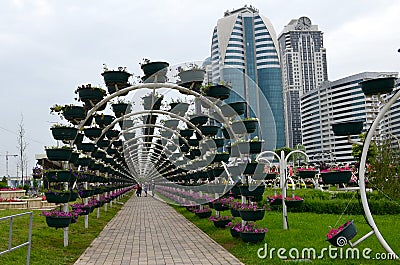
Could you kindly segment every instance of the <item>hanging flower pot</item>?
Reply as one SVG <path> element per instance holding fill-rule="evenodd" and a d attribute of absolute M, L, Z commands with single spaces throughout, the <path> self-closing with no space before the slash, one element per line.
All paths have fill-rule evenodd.
<path fill-rule="evenodd" d="M 217 148 L 225 146 L 224 145 L 225 139 L 223 138 L 214 138 L 213 141 L 214 141 Z"/>
<path fill-rule="evenodd" d="M 346 184 L 350 181 L 352 174 L 351 170 L 343 170 L 341 171 L 333 171 L 325 172 L 321 171 L 321 175 L 323 183 L 326 184 L 342 184 L 342 183 Z"/>
<path fill-rule="evenodd" d="M 91 139 L 94 139 L 100 137 L 102 132 L 102 129 L 100 128 L 94 127 L 90 127 L 92 128 L 85 128 L 84 131 L 85 136 Z"/>
<path fill-rule="evenodd" d="M 169 104 L 170 106 L 170 112 L 178 115 L 182 115 L 183 116 L 186 112 L 188 110 L 189 104 L 184 102 L 174 102 Z"/>
<path fill-rule="evenodd" d="M 116 103 L 111 105 L 116 117 L 121 117 L 126 114 L 126 113 L 130 111 L 131 107 L 131 105 L 127 103 Z"/>
<path fill-rule="evenodd" d="M 110 139 L 115 138 L 119 136 L 120 132 L 119 130 L 109 130 L 105 132 L 105 135 L 108 136 L 106 137 Z"/>
<path fill-rule="evenodd" d="M 102 114 L 104 115 L 97 115 L 95 116 L 95 120 L 96 124 L 97 124 L 101 127 L 105 127 L 111 124 L 112 122 L 115 118 L 111 115 L 106 115 Z"/>
<path fill-rule="evenodd" d="M 83 152 L 95 152 L 93 151 L 97 150 L 97 146 L 93 143 L 81 143 L 76 145 L 78 150 L 81 150 Z"/>
<path fill-rule="evenodd" d="M 68 227 L 71 223 L 72 218 L 72 214 L 70 213 L 65 213 L 65 216 L 46 216 L 46 223 L 49 227 L 60 228 Z M 60 213 L 61 215 L 61 212 Z"/>
<path fill-rule="evenodd" d="M 276 172 L 270 172 L 272 173 L 267 173 L 264 178 L 264 180 L 274 180 L 280 175 Z"/>
<path fill-rule="evenodd" d="M 232 126 L 232 130 L 237 134 L 254 133 L 256 130 L 258 122 L 258 119 L 253 118 L 249 118 L 239 121 L 233 122 L 231 126 Z"/>
<path fill-rule="evenodd" d="M 228 161 L 230 157 L 229 153 L 216 153 L 213 160 L 213 163 L 225 162 L 229 162 Z"/>
<path fill-rule="evenodd" d="M 204 136 L 214 136 L 218 133 L 219 127 L 214 125 L 203 125 L 199 127 L 199 129 Z"/>
<path fill-rule="evenodd" d="M 298 167 L 297 172 L 301 179 L 302 178 L 314 178 L 317 173 L 317 170 L 313 169 L 305 169 L 299 168 Z"/>
<path fill-rule="evenodd" d="M 212 214 L 212 210 L 210 209 L 206 209 L 202 210 L 199 210 L 195 211 L 195 215 L 198 216 L 198 217 L 203 219 L 204 218 L 209 218 Z"/>
<path fill-rule="evenodd" d="M 262 220 L 264 217 L 265 213 L 265 209 L 254 209 L 251 207 L 247 209 L 240 209 L 238 210 L 241 218 L 245 221 L 253 221 Z"/>
<path fill-rule="evenodd" d="M 125 71 L 124 68 L 120 67 L 118 71 L 110 70 L 112 71 L 106 71 L 101 74 L 103 77 L 109 93 L 110 94 L 114 93 L 117 89 L 119 90 L 125 88 L 129 86 L 128 80 L 131 75 L 131 74 Z"/>
<path fill-rule="evenodd" d="M 222 114 L 226 117 L 230 117 L 238 115 L 242 115 L 245 113 L 246 109 L 246 102 L 232 102 L 234 103 L 225 104 L 220 107 Z"/>
<path fill-rule="evenodd" d="M 178 75 L 180 78 L 180 82 L 178 82 L 178 84 L 184 87 L 188 88 L 192 88 L 195 92 L 200 92 L 200 87 L 204 80 L 205 71 L 200 69 L 190 69 L 192 70 L 187 70 L 179 72 Z"/>
<path fill-rule="evenodd" d="M 363 92 L 366 96 L 370 96 L 379 94 L 383 94 L 390 93 L 392 92 L 395 85 L 395 80 L 398 78 L 394 77 L 385 77 L 383 78 L 379 78 L 368 80 L 367 80 L 360 82 L 361 87 Z"/>
<path fill-rule="evenodd" d="M 196 126 L 200 126 L 206 124 L 208 120 L 208 117 L 206 116 L 191 116 L 190 121 L 192 123 Z"/>
<path fill-rule="evenodd" d="M 73 149 L 69 147 L 57 147 L 55 148 L 47 148 L 45 149 L 46 153 L 48 159 L 54 161 L 69 161 L 70 158 L 72 153 Z"/>
<path fill-rule="evenodd" d="M 52 203 L 65 203 L 69 202 L 71 194 L 71 192 L 69 191 L 48 191 L 50 192 L 45 192 L 45 195 L 47 202 Z"/>
<path fill-rule="evenodd" d="M 74 124 L 76 124 L 80 121 L 85 119 L 86 115 L 86 110 L 81 106 L 67 105 L 63 107 L 63 111 L 62 111 L 64 118 Z"/>
<path fill-rule="evenodd" d="M 82 142 L 84 138 L 84 134 L 82 133 L 77 133 L 77 134 L 74 140 L 73 144 L 77 145 L 81 143 L 82 143 Z"/>
<path fill-rule="evenodd" d="M 75 181 L 76 179 L 75 175 L 69 170 L 50 170 L 45 173 L 45 177 L 48 182 L 66 182 Z"/>
<path fill-rule="evenodd" d="M 242 231 L 240 234 L 241 239 L 245 242 L 248 243 L 256 243 L 261 242 L 264 240 L 265 236 L 265 232 L 248 232 Z"/>
<path fill-rule="evenodd" d="M 90 84 L 79 87 L 76 91 L 77 94 L 78 92 L 79 99 L 84 102 L 90 102 L 91 105 L 97 104 L 99 102 L 103 99 L 106 93 L 104 90 L 98 87 L 92 87 L 91 84 Z"/>
<path fill-rule="evenodd" d="M 286 197 L 285 200 L 285 205 L 289 208 L 296 208 L 301 207 L 302 203 L 303 205 L 304 200 L 301 198 L 297 196 L 293 197 Z"/>
<path fill-rule="evenodd" d="M 159 61 L 151 62 L 148 60 L 145 61 L 145 62 L 141 64 L 141 68 L 146 76 L 151 76 L 157 73 L 159 75 L 164 75 L 167 73 L 169 65 L 169 63 L 163 61 Z"/>
<path fill-rule="evenodd" d="M 164 126 L 168 128 L 176 130 L 179 123 L 179 120 L 175 119 L 170 119 L 172 120 L 167 120 L 164 122 Z"/>
<path fill-rule="evenodd" d="M 67 126 L 58 126 L 56 127 L 52 127 L 51 130 L 53 137 L 56 140 L 74 140 L 77 135 L 78 131 L 78 129 L 73 127 Z"/>
<path fill-rule="evenodd" d="M 163 98 L 163 96 L 153 95 L 154 94 L 150 94 L 142 98 L 143 100 L 143 105 L 145 110 L 151 110 L 151 109 L 155 110 L 159 110 L 161 106 Z"/>
<path fill-rule="evenodd" d="M 190 138 L 193 134 L 194 130 L 192 129 L 181 129 L 180 131 L 179 129 L 179 133 L 182 137 L 186 138 Z"/>
<path fill-rule="evenodd" d="M 233 219 L 233 217 L 229 216 L 220 216 L 218 217 L 212 216 L 208 219 L 212 221 L 213 221 L 215 227 L 220 228 L 226 228 L 226 227 Z"/>
<path fill-rule="evenodd" d="M 231 88 L 225 85 L 224 85 L 218 84 L 220 85 L 214 85 L 203 88 L 203 94 L 209 97 L 216 98 L 222 100 L 229 98 L 230 94 Z"/>
<path fill-rule="evenodd" d="M 336 137 L 337 136 L 342 136 L 353 135 L 357 135 L 361 133 L 363 128 L 363 120 L 358 120 L 356 121 L 350 121 L 333 124 L 332 125 L 332 129 Z"/>
<path fill-rule="evenodd" d="M 83 158 L 78 158 L 77 164 L 81 166 L 89 166 L 92 161 L 92 159 L 88 157 L 81 157 Z"/>
<path fill-rule="evenodd" d="M 357 230 L 355 225 L 354 224 L 354 220 L 352 220 L 342 225 L 338 228 L 334 228 L 332 229 L 328 232 L 326 240 L 333 245 L 337 247 L 342 247 L 346 245 L 352 238 L 354 238 L 357 233 Z"/>
<path fill-rule="evenodd" d="M 258 186 L 255 188 L 251 187 L 251 191 L 250 188 L 250 187 L 246 185 L 241 185 L 240 187 L 239 185 L 240 193 L 243 196 L 258 196 L 263 195 L 265 188 L 265 186 L 261 185 L 262 186 Z"/>
<path fill-rule="evenodd" d="M 108 147 L 108 146 L 110 143 L 110 141 L 106 139 L 101 139 L 97 141 L 97 146 L 102 148 L 107 147 Z"/>

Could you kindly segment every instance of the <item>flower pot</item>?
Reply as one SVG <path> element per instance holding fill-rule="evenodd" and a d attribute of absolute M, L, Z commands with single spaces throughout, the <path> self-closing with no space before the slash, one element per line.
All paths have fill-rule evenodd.
<path fill-rule="evenodd" d="M 300 170 L 297 172 L 301 179 L 302 178 L 314 178 L 317 172 L 316 170 Z"/>
<path fill-rule="evenodd" d="M 228 204 L 224 204 L 224 205 L 220 202 L 213 202 L 213 207 L 211 208 L 213 208 L 217 211 L 224 211 L 229 210 L 229 206 Z"/>
<path fill-rule="evenodd" d="M 256 243 L 261 242 L 264 240 L 265 236 L 265 232 L 261 232 L 257 233 L 253 232 L 246 232 L 242 231 L 240 234 L 241 239 L 245 242 L 248 243 Z"/>
<path fill-rule="evenodd" d="M 214 141 L 217 148 L 223 147 L 224 145 L 225 139 L 223 138 L 216 138 L 212 140 Z"/>
<path fill-rule="evenodd" d="M 193 134 L 194 130 L 192 129 L 181 129 L 180 131 L 179 129 L 179 133 L 182 137 L 186 138 L 190 138 Z"/>
<path fill-rule="evenodd" d="M 71 190 L 71 194 L 69 202 L 73 202 L 77 200 L 78 196 L 78 192 L 72 191 Z"/>
<path fill-rule="evenodd" d="M 70 225 L 72 217 L 64 217 L 50 216 L 46 216 L 46 222 L 49 227 L 62 228 L 67 227 Z"/>
<path fill-rule="evenodd" d="M 97 138 L 101 136 L 102 130 L 102 129 L 94 127 L 92 128 L 85 128 L 84 131 L 85 136 L 91 139 Z"/>
<path fill-rule="evenodd" d="M 73 144 L 77 144 L 75 145 L 82 143 L 82 142 L 84 138 L 84 134 L 82 133 L 77 133 L 77 134 L 74 140 Z"/>
<path fill-rule="evenodd" d="M 96 125 L 97 124 L 101 127 L 105 127 L 111 124 L 114 119 L 115 118 L 111 115 L 96 115 L 95 118 Z"/>
<path fill-rule="evenodd" d="M 218 133 L 219 127 L 214 125 L 203 125 L 199 127 L 199 129 L 204 136 L 214 136 Z"/>
<path fill-rule="evenodd" d="M 110 139 L 115 138 L 119 136 L 120 132 L 119 130 L 109 130 L 105 132 L 105 134 L 109 140 Z"/>
<path fill-rule="evenodd" d="M 111 140 L 101 139 L 97 141 L 97 146 L 102 148 L 107 147 L 109 146 L 110 142 L 110 141 Z"/>
<path fill-rule="evenodd" d="M 230 208 L 231 215 L 234 217 L 240 217 L 240 213 L 239 210 L 232 208 Z"/>
<path fill-rule="evenodd" d="M 200 218 L 209 218 L 211 216 L 212 212 L 211 210 L 209 211 L 199 212 L 195 212 L 195 215 L 199 217 Z"/>
<path fill-rule="evenodd" d="M 225 228 L 227 224 L 231 222 L 233 220 L 231 219 L 227 219 L 225 220 L 217 220 L 212 222 L 214 222 L 214 226 L 218 228 Z"/>
<path fill-rule="evenodd" d="M 72 173 L 71 171 L 67 170 L 53 170 L 46 172 L 45 177 L 46 178 L 48 182 L 64 182 L 75 181 L 76 179 L 76 178 Z"/>
<path fill-rule="evenodd" d="M 363 128 L 363 120 L 358 120 L 360 121 L 351 121 L 332 124 L 332 129 L 335 135 L 335 136 L 339 136 L 356 135 L 360 134 Z"/>
<path fill-rule="evenodd" d="M 214 85 L 206 89 L 205 94 L 206 96 L 219 99 L 222 100 L 229 98 L 230 94 L 231 88 L 224 85 Z"/>
<path fill-rule="evenodd" d="M 230 232 L 232 236 L 232 237 L 239 238 L 240 238 L 240 236 L 241 232 L 236 231 L 234 228 L 230 228 Z"/>
<path fill-rule="evenodd" d="M 394 77 L 385 77 L 383 78 L 378 78 L 364 81 L 360 82 L 361 87 L 363 92 L 366 96 L 370 96 L 380 94 L 390 93 L 392 92 L 395 85 L 395 80 L 398 78 Z"/>
<path fill-rule="evenodd" d="M 65 203 L 69 202 L 70 198 L 71 195 L 69 191 L 67 192 L 45 192 L 45 194 L 47 202 L 52 203 Z"/>
<path fill-rule="evenodd" d="M 97 145 L 96 147 L 94 143 L 80 143 L 82 144 L 77 144 L 77 149 L 82 151 L 83 152 L 95 152 L 93 151 L 97 150 Z"/>
<path fill-rule="evenodd" d="M 346 245 L 352 238 L 354 238 L 357 233 L 357 230 L 353 220 L 349 223 L 351 224 L 345 224 L 342 230 L 330 238 L 327 238 L 327 241 L 333 245 L 337 247 L 342 247 Z"/>
<path fill-rule="evenodd" d="M 273 180 L 277 178 L 278 177 L 278 173 L 267 173 L 264 178 L 264 180 Z"/>
<path fill-rule="evenodd" d="M 243 120 L 235 122 L 233 122 L 231 126 L 233 131 L 237 134 L 240 134 L 251 133 L 255 132 L 257 128 L 258 120 L 254 120 L 252 119 L 250 120 Z"/>
<path fill-rule="evenodd" d="M 208 117 L 206 116 L 195 116 L 190 118 L 190 122 L 194 124 L 196 126 L 200 126 L 206 124 L 208 120 Z"/>
<path fill-rule="evenodd" d="M 111 105 L 116 117 L 121 117 L 127 113 L 125 112 L 129 112 L 131 107 L 131 105 L 127 103 L 116 103 Z"/>
<path fill-rule="evenodd" d="M 258 209 L 254 211 L 255 210 L 240 210 L 239 208 L 239 213 L 241 218 L 245 221 L 253 221 L 262 220 L 264 217 L 265 213 L 265 209 Z"/>
<path fill-rule="evenodd" d="M 82 198 L 87 198 L 93 195 L 94 194 L 94 190 L 90 189 L 83 189 L 85 190 L 81 190 L 79 193 L 79 196 Z"/>
<path fill-rule="evenodd" d="M 325 172 L 321 172 L 321 174 L 322 180 L 324 184 L 340 184 L 344 183 L 345 184 L 349 183 L 350 179 L 351 179 L 352 173 L 350 170 L 345 170 L 343 171 L 337 171 Z"/>
<path fill-rule="evenodd" d="M 228 162 L 228 161 L 230 157 L 231 156 L 227 153 L 217 153 L 217 155 L 216 153 L 212 162 L 215 163 L 224 162 Z"/>
<path fill-rule="evenodd" d="M 167 73 L 169 65 L 169 63 L 161 61 L 156 61 L 158 62 L 151 62 L 144 64 L 141 65 L 141 68 L 146 76 L 150 76 L 157 73 L 161 75 L 165 75 Z"/>
<path fill-rule="evenodd" d="M 91 101 L 90 105 L 91 104 L 96 104 L 101 101 L 104 97 L 104 92 L 100 88 L 94 87 L 89 87 L 85 86 L 87 87 L 80 87 L 78 90 L 78 94 L 79 98 L 82 102 L 86 102 Z"/>
<path fill-rule="evenodd" d="M 72 106 L 66 106 L 63 110 L 63 114 L 64 118 L 74 124 L 76 124 L 80 121 L 86 118 L 86 110 L 83 108 L 85 107 L 77 106 L 70 105 Z"/>
<path fill-rule="evenodd" d="M 159 110 L 161 106 L 163 98 L 164 97 L 156 97 L 158 96 L 153 97 L 152 93 L 151 95 L 144 97 L 143 98 L 143 105 L 145 110 L 151 110 L 151 109 L 155 110 Z"/>
<path fill-rule="evenodd" d="M 57 140 L 74 140 L 77 135 L 78 130 L 76 129 L 78 128 L 64 126 L 66 127 L 55 127 L 51 128 L 51 131 L 54 139 Z"/>
<path fill-rule="evenodd" d="M 301 207 L 301 204 L 302 206 L 304 200 L 291 200 L 285 199 L 285 205 L 289 208 L 296 208 Z"/>
<path fill-rule="evenodd" d="M 50 148 L 48 149 L 44 149 L 46 150 L 46 154 L 48 159 L 54 161 L 69 161 L 70 158 L 72 153 L 72 149 L 70 148 Z"/>
<path fill-rule="evenodd" d="M 263 195 L 265 188 L 265 186 L 259 186 L 257 187 L 253 190 L 249 190 L 249 186 L 248 186 L 242 185 L 244 186 L 239 186 L 240 192 L 242 196 L 258 196 Z"/>
<path fill-rule="evenodd" d="M 179 84 L 181 84 L 202 83 L 204 79 L 205 72 L 204 70 L 196 69 L 191 69 L 193 70 L 188 70 L 178 73 L 179 78 L 180 76 L 180 80 Z"/>
<path fill-rule="evenodd" d="M 101 74 L 103 76 L 105 83 L 107 86 L 120 83 L 125 84 L 127 83 L 129 78 L 131 75 L 131 74 L 125 71 L 106 71 Z"/>
<path fill-rule="evenodd" d="M 166 120 L 164 124 L 164 128 L 165 127 L 176 130 L 178 125 L 179 125 L 179 120 L 173 119 L 169 120 Z"/>
<path fill-rule="evenodd" d="M 228 104 L 222 105 L 220 109 L 224 116 L 229 117 L 235 116 L 238 115 L 242 115 L 245 113 L 246 109 L 246 102 L 234 102 Z"/>
<path fill-rule="evenodd" d="M 183 115 L 188 109 L 189 105 L 188 103 L 180 102 L 178 103 L 170 103 L 170 112 L 179 115 Z"/>

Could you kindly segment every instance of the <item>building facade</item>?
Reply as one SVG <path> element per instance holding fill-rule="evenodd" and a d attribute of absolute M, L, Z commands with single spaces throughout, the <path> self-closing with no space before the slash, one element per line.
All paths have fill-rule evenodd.
<path fill-rule="evenodd" d="M 276 34 L 269 20 L 261 14 L 252 6 L 246 6 L 237 10 L 225 12 L 224 17 L 218 20 L 217 25 L 214 29 L 212 39 L 211 53 L 212 79 L 213 83 L 217 83 L 222 80 L 232 83 L 232 92 L 228 102 L 241 101 L 248 101 L 247 117 L 259 117 L 260 123 L 258 135 L 265 140 L 265 148 L 271 150 L 285 145 L 285 133 L 283 105 L 282 79 Z"/>
<path fill-rule="evenodd" d="M 376 96 L 370 97 L 366 97 L 362 91 L 359 83 L 365 80 L 378 78 L 382 76 L 397 76 L 397 73 L 389 72 L 365 72 L 334 81 L 327 81 L 323 83 L 316 89 L 309 91 L 301 96 L 301 109 L 303 140 L 303 144 L 312 162 L 350 162 L 354 161 L 352 154 L 352 146 L 349 142 L 347 136 L 335 136 L 332 130 L 332 124 L 349 121 L 362 120 L 364 123 L 364 131 L 370 127 L 375 118 L 380 106 L 380 102 Z M 352 140 L 359 140 L 357 135 L 351 137 Z M 375 134 L 377 135 L 381 134 L 379 130 Z"/>
<path fill-rule="evenodd" d="M 328 80 L 326 54 L 326 50 L 323 46 L 323 33 L 319 30 L 317 25 L 312 25 L 311 20 L 307 17 L 301 17 L 298 19 L 293 19 L 284 28 L 278 39 L 279 43 L 283 82 L 284 107 L 286 124 L 286 145 L 292 149 L 298 144 L 302 144 L 301 118 L 300 113 L 300 97 L 304 94 L 315 89 L 322 83 Z"/>

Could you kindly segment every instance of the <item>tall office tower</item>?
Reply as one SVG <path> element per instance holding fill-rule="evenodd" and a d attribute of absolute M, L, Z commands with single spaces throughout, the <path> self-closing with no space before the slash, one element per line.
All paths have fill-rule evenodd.
<path fill-rule="evenodd" d="M 230 82 L 232 86 L 232 92 L 229 101 L 245 101 L 249 103 L 247 115 L 260 118 L 260 126 L 258 134 L 265 140 L 264 148 L 271 149 L 284 146 L 285 142 L 282 84 L 282 78 L 279 60 L 278 44 L 275 32 L 272 25 L 268 19 L 262 15 L 253 6 L 245 7 L 231 11 L 226 11 L 223 18 L 219 19 L 213 32 L 211 52 L 212 72 L 212 79 L 215 84 L 222 80 Z"/>
<path fill-rule="evenodd" d="M 343 122 L 359 120 L 364 122 L 364 132 L 370 127 L 374 120 L 380 107 L 380 103 L 377 97 L 366 97 L 363 92 L 359 83 L 366 80 L 378 78 L 382 76 L 397 76 L 399 73 L 391 72 L 365 72 L 333 81 L 327 81 L 322 84 L 316 89 L 303 94 L 301 98 L 301 108 L 303 139 L 303 143 L 312 162 L 322 161 L 325 162 L 350 162 L 354 161 L 352 154 L 352 145 L 346 136 L 335 136 L 332 129 L 332 124 Z M 399 118 L 395 110 L 391 110 L 390 114 L 394 123 L 390 124 L 389 120 L 383 123 L 387 127 L 392 127 L 393 134 L 399 134 L 399 128 L 394 126 Z M 352 140 L 359 140 L 357 134 L 351 137 Z M 376 131 L 376 136 L 380 136 L 381 131 Z"/>
<path fill-rule="evenodd" d="M 319 30 L 317 25 L 312 25 L 311 20 L 307 17 L 301 17 L 298 19 L 293 19 L 284 28 L 278 39 L 279 43 L 282 70 L 285 116 L 286 145 L 292 148 L 298 144 L 302 144 L 301 120 L 300 111 L 300 100 L 301 95 L 311 90 L 313 90 L 323 82 L 328 80 L 326 55 L 326 51 L 323 45 L 323 33 Z"/>

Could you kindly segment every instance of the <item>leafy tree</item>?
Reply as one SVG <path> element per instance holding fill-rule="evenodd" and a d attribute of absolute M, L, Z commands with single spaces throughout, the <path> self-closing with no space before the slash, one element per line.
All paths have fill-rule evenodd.
<path fill-rule="evenodd" d="M 294 151 L 290 148 L 285 146 L 286 147 L 282 147 L 278 149 L 275 149 L 274 151 L 280 158 L 281 152 L 282 151 L 284 151 L 285 157 L 291 152 Z M 293 157 L 292 158 L 293 160 Z"/>
<path fill-rule="evenodd" d="M 371 141 L 368 151 L 366 161 L 369 164 L 371 164 L 375 159 L 377 155 L 377 147 L 375 142 L 373 141 Z M 352 147 L 352 155 L 356 161 L 360 162 L 362 154 L 363 146 L 364 145 L 353 144 Z M 363 144 L 366 136 L 366 133 L 361 133 L 359 136 L 360 139 Z"/>

